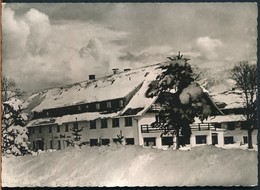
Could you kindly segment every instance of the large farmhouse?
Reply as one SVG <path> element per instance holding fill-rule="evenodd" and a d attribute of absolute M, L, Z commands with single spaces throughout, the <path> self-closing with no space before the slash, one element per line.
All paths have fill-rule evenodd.
<path fill-rule="evenodd" d="M 89 80 L 83 82 L 57 88 L 46 90 L 32 95 L 24 104 L 34 114 L 31 120 L 27 125 L 29 132 L 29 138 L 32 150 L 63 149 L 69 146 L 68 140 L 74 138 L 72 129 L 83 129 L 80 133 L 80 141 L 91 146 L 99 145 L 107 145 L 111 143 L 119 141 L 118 135 L 123 136 L 123 144 L 128 145 L 132 145 L 151 146 L 159 148 L 167 147 L 173 144 L 173 139 L 171 134 L 163 135 L 161 131 L 156 128 L 152 128 L 150 124 L 156 120 L 156 117 L 165 97 L 164 93 L 151 99 L 145 96 L 148 86 L 156 77 L 162 71 L 159 66 L 168 62 L 161 63 L 136 69 L 126 69 L 120 72 L 118 69 L 114 69 L 112 75 L 97 79 L 92 75 L 89 76 Z M 204 124 L 197 122 L 192 127 L 192 135 L 190 141 L 190 146 L 195 146 L 199 144 L 217 144 L 224 147 L 225 141 L 224 137 L 226 130 L 211 122 Z M 224 117 L 223 114 L 213 102 L 205 91 L 205 96 L 210 103 L 215 115 L 222 115 L 216 117 Z"/>

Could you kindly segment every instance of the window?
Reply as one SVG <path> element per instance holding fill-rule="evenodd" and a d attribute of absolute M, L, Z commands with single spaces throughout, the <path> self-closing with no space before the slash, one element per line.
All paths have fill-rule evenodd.
<path fill-rule="evenodd" d="M 73 125 L 74 130 L 77 130 L 78 128 L 78 122 L 74 122 Z"/>
<path fill-rule="evenodd" d="M 206 142 L 206 137 L 208 136 L 204 135 L 198 135 L 194 138 L 196 138 L 196 144 L 206 144 L 207 140 Z"/>
<path fill-rule="evenodd" d="M 215 128 L 221 128 L 221 123 L 216 123 L 214 124 Z"/>
<path fill-rule="evenodd" d="M 126 145 L 134 145 L 134 138 L 125 138 Z"/>
<path fill-rule="evenodd" d="M 68 132 L 69 128 L 69 126 L 67 122 L 65 125 L 65 132 Z"/>
<path fill-rule="evenodd" d="M 77 109 L 79 111 L 81 111 L 81 106 L 78 106 Z"/>
<path fill-rule="evenodd" d="M 230 130 L 234 130 L 235 128 L 235 122 L 229 122 L 228 124 L 228 128 L 226 129 Z"/>
<path fill-rule="evenodd" d="M 126 117 L 125 120 L 125 126 L 132 126 L 132 117 Z"/>
<path fill-rule="evenodd" d="M 58 145 L 58 150 L 62 149 L 61 148 L 61 141 L 59 140 L 57 141 Z"/>
<path fill-rule="evenodd" d="M 42 126 L 39 126 L 39 133 L 42 133 Z"/>
<path fill-rule="evenodd" d="M 212 145 L 218 144 L 218 134 L 216 133 L 212 133 Z"/>
<path fill-rule="evenodd" d="M 89 109 L 89 105 L 85 105 L 85 110 L 87 111 Z"/>
<path fill-rule="evenodd" d="M 248 137 L 247 136 L 243 136 L 243 143 L 246 144 L 248 143 Z"/>
<path fill-rule="evenodd" d="M 167 145 L 168 146 L 173 145 L 173 137 L 162 137 L 161 141 L 162 139 L 162 145 Z"/>
<path fill-rule="evenodd" d="M 90 129 L 96 129 L 96 120 L 90 120 Z"/>
<path fill-rule="evenodd" d="M 90 139 L 90 146 L 97 146 L 98 144 L 98 139 Z"/>
<path fill-rule="evenodd" d="M 159 122 L 160 121 L 159 116 L 160 115 L 156 115 L 155 118 L 156 118 L 156 122 Z"/>
<path fill-rule="evenodd" d="M 102 139 L 101 142 L 102 145 L 109 145 L 110 141 L 110 139 Z"/>
<path fill-rule="evenodd" d="M 113 140 L 114 143 L 119 143 L 121 141 L 117 138 L 116 138 L 114 139 Z"/>
<path fill-rule="evenodd" d="M 119 106 L 120 108 L 124 107 L 124 104 L 123 100 L 119 100 Z"/>
<path fill-rule="evenodd" d="M 109 100 L 107 103 L 107 108 L 111 108 L 112 106 L 111 107 L 111 102 Z"/>
<path fill-rule="evenodd" d="M 36 148 L 36 143 L 37 142 L 33 141 L 33 150 L 37 149 Z"/>
<path fill-rule="evenodd" d="M 60 132 L 60 125 L 57 125 L 57 132 Z"/>
<path fill-rule="evenodd" d="M 49 116 L 49 112 L 46 112 L 46 116 Z"/>
<path fill-rule="evenodd" d="M 228 136 L 224 137 L 224 144 L 234 144 L 234 137 L 232 136 Z"/>
<path fill-rule="evenodd" d="M 112 121 L 112 127 L 119 127 L 119 118 L 113 118 Z"/>
<path fill-rule="evenodd" d="M 31 133 L 34 134 L 35 134 L 35 128 L 31 128 Z"/>
<path fill-rule="evenodd" d="M 53 141 L 50 141 L 50 149 L 53 149 Z"/>
<path fill-rule="evenodd" d="M 107 128 L 107 119 L 101 119 L 101 128 Z"/>
<path fill-rule="evenodd" d="M 156 138 L 154 137 L 150 137 L 148 138 L 144 138 L 144 146 L 156 146 Z"/>
<path fill-rule="evenodd" d="M 100 103 L 96 103 L 96 110 L 100 110 Z"/>
<path fill-rule="evenodd" d="M 52 126 L 49 126 L 49 133 L 52 133 Z"/>

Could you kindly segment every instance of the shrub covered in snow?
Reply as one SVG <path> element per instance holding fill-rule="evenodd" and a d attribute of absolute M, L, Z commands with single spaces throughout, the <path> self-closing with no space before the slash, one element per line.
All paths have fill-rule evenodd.
<path fill-rule="evenodd" d="M 8 101 L 7 101 L 2 104 L 2 153 L 4 154 L 23 155 L 27 153 L 28 153 L 28 138 L 27 134 L 28 132 L 26 127 L 24 127 L 27 119 L 27 115 L 24 113 L 22 113 L 23 107 L 22 108 L 22 103 L 20 100 L 16 99 L 12 99 Z"/>

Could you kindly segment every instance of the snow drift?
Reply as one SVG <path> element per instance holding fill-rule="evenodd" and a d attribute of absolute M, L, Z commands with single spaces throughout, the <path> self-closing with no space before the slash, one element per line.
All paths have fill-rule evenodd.
<path fill-rule="evenodd" d="M 143 148 L 136 146 L 123 146 L 111 145 L 113 146 L 91 147 L 85 147 L 81 149 L 69 148 L 61 151 L 49 152 L 44 152 L 36 156 L 10 157 L 3 157 L 3 176 L 2 180 L 3 186 L 7 186 L 11 187 L 16 186 L 109 186 L 205 186 L 218 186 L 241 185 L 245 186 L 257 184 L 257 152 L 253 151 L 233 149 L 229 150 L 219 148 L 212 146 L 203 146 L 192 148 L 191 151 L 161 150 L 149 148 Z"/>

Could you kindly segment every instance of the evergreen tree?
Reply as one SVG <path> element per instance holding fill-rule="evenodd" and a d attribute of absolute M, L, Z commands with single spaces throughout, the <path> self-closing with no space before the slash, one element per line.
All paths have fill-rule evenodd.
<path fill-rule="evenodd" d="M 77 117 L 76 120 L 74 127 L 71 129 L 70 130 L 72 131 L 72 135 L 75 137 L 72 139 L 67 141 L 73 146 L 80 146 L 82 145 L 81 140 L 81 136 L 82 136 L 81 132 L 83 131 L 83 128 L 80 128 L 79 130 L 78 126 Z"/>
<path fill-rule="evenodd" d="M 27 115 L 24 113 L 22 113 L 23 107 L 22 108 L 22 103 L 20 100 L 16 99 L 12 99 L 8 101 L 7 101 L 2 104 L 2 153 L 5 154 L 13 154 L 17 156 L 26 154 L 29 152 L 28 145 L 28 135 L 27 137 L 28 132 L 27 128 L 25 126 L 27 119 Z"/>
<path fill-rule="evenodd" d="M 188 59 L 184 58 L 180 54 L 173 58 L 168 58 L 171 60 L 158 67 L 164 71 L 157 76 L 156 80 L 152 81 L 149 86 L 148 90 L 146 92 L 146 97 L 163 96 L 164 100 L 162 108 L 159 112 L 159 118 L 155 122 L 151 124 L 154 127 L 162 129 L 164 131 L 162 135 L 171 132 L 176 138 L 176 149 L 178 149 L 181 145 L 184 146 L 186 141 L 190 138 L 191 134 L 190 124 L 194 123 L 194 118 L 197 117 L 202 121 L 208 117 L 212 112 L 211 106 L 206 94 L 204 93 L 202 88 L 196 83 L 193 77 L 194 75 L 191 68 L 190 64 L 188 63 Z"/>
<path fill-rule="evenodd" d="M 118 141 L 121 145 L 122 144 L 124 140 L 124 136 L 122 134 L 122 130 L 120 130 L 120 134 L 118 136 L 117 134 Z"/>

